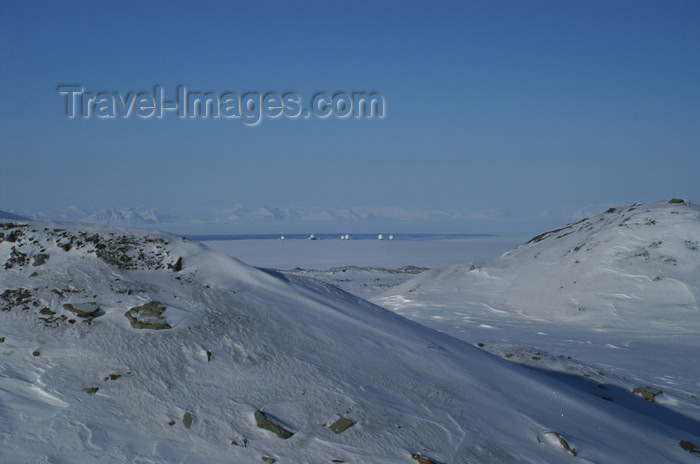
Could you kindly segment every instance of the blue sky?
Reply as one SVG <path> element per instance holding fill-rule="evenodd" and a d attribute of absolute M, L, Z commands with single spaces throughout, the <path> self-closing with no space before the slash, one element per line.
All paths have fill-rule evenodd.
<path fill-rule="evenodd" d="M 606 205 L 653 201 L 677 196 L 700 202 L 700 5 L 695 1 L 488 1 L 460 2 L 407 1 L 297 2 L 56 2 L 4 1 L 0 23 L 0 209 L 31 213 L 76 205 L 82 208 L 138 206 L 182 214 L 202 208 L 223 209 L 234 205 L 336 208 L 368 207 L 441 210 L 467 219 L 441 223 L 442 232 L 533 232 L 574 219 L 578 212 L 597 212 Z M 158 83 L 172 96 L 180 84 L 193 91 L 229 92 L 296 92 L 307 102 L 315 92 L 375 91 L 385 96 L 386 114 L 383 119 L 265 119 L 254 128 L 230 119 L 65 118 L 65 99 L 56 90 L 60 84 L 79 84 L 87 90 L 126 93 L 150 91 Z"/>

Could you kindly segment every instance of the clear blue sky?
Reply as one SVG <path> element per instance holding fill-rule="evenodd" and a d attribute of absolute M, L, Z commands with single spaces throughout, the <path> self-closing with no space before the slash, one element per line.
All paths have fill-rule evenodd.
<path fill-rule="evenodd" d="M 76 205 L 82 207 L 138 206 L 180 211 L 204 206 L 222 209 L 235 204 L 298 207 L 391 207 L 436 209 L 476 216 L 496 216 L 495 222 L 473 220 L 473 232 L 501 231 L 535 218 L 543 224 L 567 223 L 579 209 L 680 197 L 700 202 L 700 1 L 362 1 L 42 2 L 5 0 L 0 17 L 0 210 L 39 211 Z M 149 91 L 158 83 L 172 96 L 179 83 L 192 90 L 217 92 L 296 92 L 306 100 L 319 91 L 376 91 L 385 96 L 386 116 L 382 119 L 265 119 L 254 128 L 229 119 L 67 119 L 64 113 L 65 99 L 55 90 L 59 84 L 80 84 L 87 90 L 127 93 Z"/>

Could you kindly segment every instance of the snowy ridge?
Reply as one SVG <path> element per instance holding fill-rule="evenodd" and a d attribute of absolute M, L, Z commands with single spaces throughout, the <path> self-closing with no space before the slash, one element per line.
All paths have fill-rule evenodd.
<path fill-rule="evenodd" d="M 26 220 L 28 219 L 21 216 L 15 214 L 0 210 L 0 219 L 15 220 Z"/>
<path fill-rule="evenodd" d="M 696 332 L 700 327 L 700 314 L 697 309 L 700 286 L 700 208 L 687 203 L 660 202 L 653 204 L 612 208 L 601 214 L 535 238 L 512 252 L 507 253 L 499 260 L 501 265 L 513 268 L 513 275 L 505 301 L 510 307 L 517 306 L 528 314 L 551 314 L 557 310 L 573 314 L 591 312 L 590 318 L 601 320 L 614 318 L 630 327 L 639 322 L 654 324 L 655 320 L 667 321 L 674 320 L 678 326 Z M 538 303 L 533 305 L 532 286 L 538 286 Z"/>
<path fill-rule="evenodd" d="M 580 462 L 697 462 L 697 458 L 678 444 L 700 442 L 699 435 L 581 393 L 565 383 L 502 360 L 486 352 L 408 320 L 329 285 L 314 280 L 257 269 L 180 237 L 157 232 L 62 223 L 26 222 L 0 225 L 0 461 L 5 462 L 238 462 L 322 463 L 341 462 L 410 463 L 412 454 L 437 463 L 570 462 L 574 454 Z M 258 410 L 293 435 L 285 440 L 258 426 Z M 125 315 L 138 310 L 144 324 L 160 324 L 161 330 L 135 327 Z M 344 416 L 353 425 L 338 434 L 328 426 Z"/>
<path fill-rule="evenodd" d="M 36 220 L 49 220 L 72 221 L 94 224 L 124 227 L 138 227 L 153 228 L 159 225 L 171 226 L 176 225 L 180 226 L 208 224 L 221 226 L 263 223 L 296 224 L 326 224 L 330 223 L 351 224 L 362 222 L 374 223 L 384 219 L 415 220 L 426 219 L 439 219 L 482 218 L 481 214 L 452 213 L 440 210 L 416 208 L 411 209 L 383 207 L 325 208 L 318 207 L 296 208 L 269 205 L 253 206 L 237 204 L 231 207 L 220 209 L 185 210 L 165 211 L 140 207 L 94 208 L 81 208 L 74 206 L 44 211 L 25 211 L 23 216 Z"/>
<path fill-rule="evenodd" d="M 536 236 L 515 250 L 506 253 L 492 265 L 483 267 L 459 265 L 423 274 L 383 296 L 378 302 L 397 301 L 412 294 L 461 289 L 467 300 L 480 302 L 512 314 L 551 321 L 556 320 L 602 330 L 613 328 L 626 331 L 645 331 L 652 328 L 661 331 L 696 333 L 700 330 L 700 315 L 698 303 L 700 296 L 700 208 L 687 202 L 665 202 L 611 208 L 603 213 Z"/>

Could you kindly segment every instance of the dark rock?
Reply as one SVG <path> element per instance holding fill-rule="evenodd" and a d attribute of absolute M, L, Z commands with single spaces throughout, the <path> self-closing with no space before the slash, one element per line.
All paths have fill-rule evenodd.
<path fill-rule="evenodd" d="M 88 387 L 84 388 L 84 391 L 88 393 L 89 394 L 96 394 L 99 389 L 99 387 Z"/>
<path fill-rule="evenodd" d="M 93 243 L 97 243 L 100 241 L 100 237 L 98 233 L 93 234 L 95 235 L 90 236 L 85 239 L 88 242 Z"/>
<path fill-rule="evenodd" d="M 56 313 L 49 308 L 43 308 L 40 312 L 41 314 L 46 315 L 55 315 Z"/>
<path fill-rule="evenodd" d="M 163 330 L 173 328 L 165 320 L 163 314 L 167 308 L 163 304 L 157 301 L 152 301 L 143 305 L 129 309 L 125 315 L 133 328 L 140 329 Z"/>
<path fill-rule="evenodd" d="M 23 266 L 29 264 L 29 260 L 28 256 L 24 253 L 19 251 L 15 246 L 12 246 L 11 251 L 10 257 L 5 264 L 5 269 L 12 269 L 15 265 L 19 266 Z"/>
<path fill-rule="evenodd" d="M 174 265 L 168 265 L 170 268 L 176 272 L 180 272 L 183 268 L 183 260 L 180 256 Z"/>
<path fill-rule="evenodd" d="M 0 343 L 4 343 L 6 339 L 5 337 L 0 337 Z"/>
<path fill-rule="evenodd" d="M 436 462 L 430 459 L 425 458 L 420 455 L 421 454 L 416 453 L 412 453 L 411 456 L 414 460 L 418 461 L 419 464 L 436 464 Z"/>
<path fill-rule="evenodd" d="M 87 303 L 69 304 L 62 304 L 64 309 L 75 314 L 79 317 L 84 318 L 94 317 L 98 313 L 100 309 L 99 305 L 95 302 L 85 302 Z"/>
<path fill-rule="evenodd" d="M 186 412 L 183 417 L 183 423 L 185 427 L 185 428 L 190 429 L 192 425 L 194 422 L 194 416 L 191 412 Z"/>
<path fill-rule="evenodd" d="M 39 350 L 35 350 L 32 354 L 33 356 L 38 357 L 42 354 L 40 352 Z"/>
<path fill-rule="evenodd" d="M 643 398 L 651 402 L 655 402 L 655 397 L 664 392 L 661 390 L 646 386 L 644 387 L 637 387 L 632 390 L 632 393 L 640 394 Z"/>
<path fill-rule="evenodd" d="M 278 436 L 283 439 L 287 439 L 294 435 L 294 433 L 288 430 L 279 424 L 270 419 L 263 411 L 257 410 L 254 414 L 256 421 L 258 427 L 268 430 L 274 433 Z"/>
<path fill-rule="evenodd" d="M 349 419 L 342 417 L 336 421 L 329 427 L 334 433 L 339 434 L 341 433 L 353 425 L 355 423 Z"/>
<path fill-rule="evenodd" d="M 700 449 L 695 445 L 691 442 L 682 440 L 677 444 L 683 449 L 693 454 L 700 456 Z"/>
<path fill-rule="evenodd" d="M 28 305 L 30 302 L 35 301 L 32 294 L 29 290 L 22 288 L 17 289 L 6 289 L 0 296 L 0 305 L 0 309 L 8 311 L 13 309 L 15 307 Z"/>
<path fill-rule="evenodd" d="M 271 464 L 275 463 L 276 461 L 276 459 L 268 456 L 264 456 L 263 455 L 262 460 Z"/>
<path fill-rule="evenodd" d="M 550 434 L 556 437 L 558 440 L 563 449 L 568 452 L 573 456 L 577 456 L 577 452 L 576 449 L 570 447 L 568 443 L 559 433 L 555 432 L 545 432 L 545 434 Z"/>
<path fill-rule="evenodd" d="M 47 254 L 41 253 L 33 256 L 33 260 L 32 265 L 35 266 L 39 266 L 45 264 L 48 259 L 49 259 L 49 255 Z"/>

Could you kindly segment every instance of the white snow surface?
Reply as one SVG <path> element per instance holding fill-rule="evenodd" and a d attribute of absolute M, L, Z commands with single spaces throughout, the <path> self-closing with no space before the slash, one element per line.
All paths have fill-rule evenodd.
<path fill-rule="evenodd" d="M 461 293 L 460 297 L 529 320 L 536 319 L 551 322 L 560 322 L 602 331 L 647 331 L 696 334 L 700 331 L 700 317 L 698 302 L 700 287 L 700 208 L 686 203 L 659 202 L 610 209 L 604 213 L 537 236 L 516 249 L 501 256 L 493 265 L 479 266 L 462 264 L 427 272 L 382 296 L 377 301 L 414 299 L 407 296 L 434 294 L 445 291 Z"/>
<path fill-rule="evenodd" d="M 700 281 L 700 208 L 690 203 L 659 202 L 620 207 L 540 235 L 487 265 L 460 264 L 424 272 L 372 299 L 376 303 L 418 322 L 482 347 L 493 353 L 565 382 L 589 394 L 694 434 L 700 431 L 700 315 L 698 308 Z M 627 394 L 638 387 L 649 387 L 664 391 L 653 404 L 635 400 Z M 643 462 L 657 462 L 649 457 Z"/>
<path fill-rule="evenodd" d="M 0 230 L 0 462 L 94 463 L 262 462 L 263 457 L 282 463 L 324 463 L 335 462 L 412 463 L 412 452 L 439 463 L 628 462 L 697 462 L 697 457 L 678 446 L 680 440 L 700 444 L 698 421 L 679 418 L 671 408 L 660 414 L 642 399 L 616 392 L 620 401 L 605 401 L 564 379 L 504 360 L 486 351 L 417 323 L 317 280 L 258 269 L 191 241 L 164 233 L 63 223 L 27 222 L 25 227 L 5 224 Z M 169 330 L 134 329 L 124 313 L 151 300 L 163 303 Z M 442 274 L 419 275 L 418 287 L 435 288 L 475 271 L 453 269 Z M 261 410 L 295 434 L 286 440 L 256 426 L 254 411 Z M 101 308 L 94 318 L 83 319 L 66 310 L 63 305 L 93 302 Z M 679 227 L 698 219 L 695 208 L 677 206 Z M 339 435 L 327 427 L 342 416 L 355 423 Z M 454 309 L 465 296 L 461 284 L 444 298 Z M 694 315 L 692 304 L 679 308 L 668 305 L 668 315 Z M 679 249 L 669 237 L 663 256 Z M 677 268 L 689 273 L 697 269 L 678 260 Z M 183 424 L 186 412 L 195 417 L 190 429 Z M 484 288 L 490 279 L 485 273 L 479 281 Z M 565 451 L 559 435 L 576 454 Z"/>

